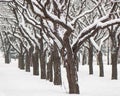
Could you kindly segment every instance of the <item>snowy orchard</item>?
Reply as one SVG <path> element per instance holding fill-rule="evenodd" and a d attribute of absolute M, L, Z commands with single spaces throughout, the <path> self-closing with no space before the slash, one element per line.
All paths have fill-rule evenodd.
<path fill-rule="evenodd" d="M 1 33 L 3 37 L 3 42 L 7 38 L 10 45 L 18 52 L 19 56 L 19 68 L 22 69 L 26 68 L 26 71 L 30 71 L 30 65 L 33 65 L 33 75 L 39 75 L 39 64 L 41 68 L 40 75 L 41 73 L 41 79 L 47 79 L 52 82 L 53 81 L 55 85 L 59 85 L 62 83 L 61 72 L 61 68 L 60 66 L 64 64 L 66 70 L 69 89 L 69 93 L 73 93 L 80 94 L 79 88 L 77 70 L 78 72 L 80 62 L 78 58 L 81 58 L 77 55 L 80 53 L 81 47 L 83 48 L 84 46 L 88 49 L 89 57 L 88 62 L 90 70 L 90 74 L 93 74 L 92 61 L 93 53 L 95 50 L 97 54 L 98 64 L 100 67 L 100 76 L 104 76 L 104 71 L 102 57 L 102 49 L 104 42 L 110 38 L 111 40 L 111 50 L 112 56 L 111 54 L 112 60 L 111 59 L 112 65 L 112 79 L 117 79 L 117 58 L 120 42 L 120 38 L 119 27 L 120 21 L 119 2 L 115 1 L 109 2 L 109 0 L 80 0 L 82 1 L 76 0 L 13 0 L 10 2 L 9 0 L 8 4 L 14 15 L 16 19 L 12 21 L 15 24 L 9 23 L 11 26 L 11 31 L 5 31 Z M 24 60 L 26 64 L 26 67 L 24 67 Z M 38 60 L 40 60 L 40 65 L 38 61 Z M 51 66 L 54 66 L 53 70 Z M 26 56 L 24 59 L 24 55 Z M 95 48 L 94 50 L 93 45 Z M 54 69 L 54 74 L 53 72 Z"/>

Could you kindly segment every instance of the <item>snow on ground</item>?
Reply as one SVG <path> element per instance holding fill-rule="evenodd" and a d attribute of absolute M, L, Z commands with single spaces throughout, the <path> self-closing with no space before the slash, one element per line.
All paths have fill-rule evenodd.
<path fill-rule="evenodd" d="M 53 83 L 51 83 L 45 80 L 41 80 L 39 76 L 33 76 L 32 73 L 28 73 L 23 70 L 19 70 L 17 67 L 17 60 L 12 60 L 12 63 L 10 64 L 4 64 L 4 60 L 1 54 L 0 59 L 0 96 L 120 96 L 120 71 L 118 72 L 119 74 L 119 79 L 117 80 L 111 80 L 111 65 L 105 65 L 105 77 L 99 77 L 98 70 L 99 67 L 96 64 L 94 67 L 94 75 L 89 75 L 88 72 L 88 67 L 87 65 L 83 66 L 80 66 L 80 72 L 78 73 L 79 77 L 80 93 L 82 94 L 76 95 L 72 95 L 68 94 L 68 89 L 66 81 L 66 78 L 64 78 L 65 73 L 62 73 L 63 82 L 63 86 L 53 86 Z M 120 66 L 117 67 L 120 69 Z M 61 70 L 65 71 L 64 69 Z"/>

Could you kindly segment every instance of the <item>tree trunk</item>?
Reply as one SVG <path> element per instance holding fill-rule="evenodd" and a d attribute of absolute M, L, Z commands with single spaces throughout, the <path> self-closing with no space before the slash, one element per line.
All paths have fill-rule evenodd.
<path fill-rule="evenodd" d="M 91 44 L 88 50 L 89 54 L 88 55 L 88 60 L 89 70 L 89 74 L 93 74 L 93 46 Z"/>
<path fill-rule="evenodd" d="M 48 81 L 53 82 L 53 66 L 52 68 L 53 64 L 53 55 L 52 51 L 49 59 L 49 60 L 47 64 L 47 80 L 50 80 Z"/>
<path fill-rule="evenodd" d="M 85 65 L 87 63 L 87 59 L 85 49 L 83 50 L 82 61 L 82 65 Z"/>
<path fill-rule="evenodd" d="M 45 57 L 45 53 L 40 53 L 40 61 L 41 73 L 41 79 L 46 79 L 46 66 Z"/>
<path fill-rule="evenodd" d="M 112 69 L 112 79 L 117 79 L 118 75 L 117 77 L 117 62 L 118 50 L 117 48 L 113 48 L 111 53 L 111 57 Z"/>
<path fill-rule="evenodd" d="M 54 66 L 53 64 L 54 69 L 54 85 L 61 85 L 62 84 L 61 75 L 61 66 L 60 62 L 61 64 L 60 59 L 57 48 L 54 44 L 54 51 L 53 55 L 54 53 L 53 57 L 54 61 L 53 59 L 54 63 L 53 62 Z"/>
<path fill-rule="evenodd" d="M 108 48 L 107 59 L 107 64 L 110 65 L 110 61 L 109 56 L 110 56 L 109 51 L 110 53 L 109 48 L 108 46 Z"/>
<path fill-rule="evenodd" d="M 118 62 L 120 65 L 120 48 L 118 51 Z"/>
<path fill-rule="evenodd" d="M 117 71 L 117 64 L 118 56 L 118 52 L 119 48 L 117 44 L 118 41 L 116 40 L 116 36 L 115 32 L 116 34 L 116 30 L 117 29 L 113 30 L 113 33 L 112 31 L 110 35 L 111 37 L 111 57 L 112 71 L 112 75 L 111 79 L 117 79 L 118 78 L 117 74 L 118 76 Z M 118 28 L 120 27 L 115 27 Z"/>
<path fill-rule="evenodd" d="M 97 62 L 99 66 L 99 75 L 100 77 L 104 77 L 104 69 L 102 56 L 102 52 L 100 50 L 97 55 Z"/>
<path fill-rule="evenodd" d="M 40 39 L 40 61 L 41 75 L 41 79 L 46 79 L 46 59 L 45 61 L 46 49 L 44 52 L 44 48 L 43 41 L 44 40 Z M 42 34 L 41 35 L 42 37 Z"/>
<path fill-rule="evenodd" d="M 18 66 L 20 69 L 24 69 L 24 55 L 20 53 L 19 54 L 19 61 Z"/>
<path fill-rule="evenodd" d="M 77 70 L 75 66 L 74 57 L 70 44 L 69 39 L 68 38 L 64 38 L 65 40 L 64 41 L 64 45 L 66 49 L 67 53 L 67 57 L 66 60 L 67 58 L 66 63 L 67 63 L 66 66 L 67 76 L 69 87 L 69 93 L 72 94 L 79 94 L 79 88 L 78 81 Z"/>
<path fill-rule="evenodd" d="M 8 49 L 5 53 L 5 63 L 8 64 L 11 62 L 10 53 Z"/>
<path fill-rule="evenodd" d="M 78 53 L 74 53 L 75 66 L 77 70 L 78 72 L 79 70 L 79 60 L 77 54 Z"/>
<path fill-rule="evenodd" d="M 110 65 L 110 57 L 109 59 L 110 55 L 110 49 L 109 44 L 109 40 L 108 38 L 108 42 L 107 51 L 107 64 Z"/>
<path fill-rule="evenodd" d="M 25 63 L 26 67 L 26 72 L 30 72 L 30 65 L 31 55 L 30 57 L 29 52 L 26 52 L 26 61 L 25 59 L 26 65 Z"/>
<path fill-rule="evenodd" d="M 39 66 L 38 55 L 38 51 L 36 51 L 32 56 L 33 68 L 33 75 L 39 75 Z"/>

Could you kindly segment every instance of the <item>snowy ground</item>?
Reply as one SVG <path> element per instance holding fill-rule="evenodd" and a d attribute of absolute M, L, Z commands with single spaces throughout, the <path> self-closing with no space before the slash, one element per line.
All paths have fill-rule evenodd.
<path fill-rule="evenodd" d="M 11 64 L 4 64 L 4 59 L 2 58 L 0 58 L 0 92 L 0 96 L 120 96 L 120 71 L 118 72 L 119 74 L 119 79 L 117 80 L 111 80 L 111 66 L 105 65 L 105 77 L 99 77 L 98 74 L 98 66 L 94 66 L 94 75 L 88 75 L 88 66 L 80 66 L 79 78 L 80 92 L 82 94 L 76 95 L 71 95 L 66 92 L 67 91 L 68 91 L 67 87 L 66 80 L 64 77 L 64 75 L 66 74 L 62 73 L 63 82 L 63 86 L 53 86 L 53 84 L 45 80 L 40 80 L 40 77 L 38 76 L 33 76 L 32 73 L 28 73 L 22 70 L 17 69 L 17 65 L 16 61 L 13 60 Z M 120 65 L 119 68 L 120 70 Z"/>

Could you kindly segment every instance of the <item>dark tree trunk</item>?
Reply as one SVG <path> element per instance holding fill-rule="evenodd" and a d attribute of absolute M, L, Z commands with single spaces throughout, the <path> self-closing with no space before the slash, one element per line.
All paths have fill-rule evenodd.
<path fill-rule="evenodd" d="M 45 61 L 46 49 L 44 52 L 44 50 L 43 46 L 44 48 L 43 41 L 44 40 L 40 39 L 40 62 L 41 74 L 41 79 L 46 79 L 46 59 Z M 41 33 L 41 35 L 42 35 L 42 34 Z"/>
<path fill-rule="evenodd" d="M 11 59 L 9 50 L 8 49 L 5 53 L 5 63 L 8 64 L 11 62 Z"/>
<path fill-rule="evenodd" d="M 53 54 L 52 51 L 49 59 L 49 60 L 47 64 L 47 80 L 50 80 L 48 81 L 53 82 Z"/>
<path fill-rule="evenodd" d="M 120 65 L 120 48 L 118 51 L 118 62 Z M 120 47 L 120 44 L 119 45 Z"/>
<path fill-rule="evenodd" d="M 42 56 L 43 58 L 42 57 L 40 63 L 41 67 L 41 79 L 46 79 L 46 68 L 45 57 Z"/>
<path fill-rule="evenodd" d="M 110 35 L 111 39 L 111 57 L 112 71 L 112 75 L 111 79 L 117 79 L 118 78 L 117 69 L 117 64 L 118 56 L 118 52 L 119 48 L 117 44 L 118 44 L 118 41 L 116 39 L 116 32 L 119 27 L 118 25 L 116 28 L 115 26 L 115 29 L 111 31 Z"/>
<path fill-rule="evenodd" d="M 39 53 L 41 54 L 40 57 L 40 61 L 41 73 L 41 79 L 46 79 L 46 66 L 45 57 L 45 53 Z"/>
<path fill-rule="evenodd" d="M 24 63 L 24 59 L 23 48 L 22 43 L 20 43 L 20 48 L 19 59 L 18 63 L 19 61 L 18 66 L 20 69 L 24 69 L 25 65 Z"/>
<path fill-rule="evenodd" d="M 26 65 L 25 63 L 26 66 L 26 70 L 25 68 L 26 72 L 30 72 L 30 65 L 31 55 L 30 57 L 29 52 L 26 52 L 26 61 L 25 59 Z"/>
<path fill-rule="evenodd" d="M 117 79 L 118 75 L 117 77 L 117 60 L 118 52 L 118 48 L 113 48 L 111 53 L 111 57 L 112 69 L 112 79 Z"/>
<path fill-rule="evenodd" d="M 32 56 L 33 69 L 33 75 L 39 75 L 39 65 L 38 54 L 38 50 L 36 50 L 36 51 Z"/>
<path fill-rule="evenodd" d="M 67 76 L 69 88 L 69 93 L 72 94 L 79 94 L 79 88 L 78 81 L 77 70 L 75 65 L 74 56 L 71 48 L 70 43 L 68 38 L 64 38 L 64 45 L 67 51 L 67 56 L 66 60 L 67 58 L 66 62 L 66 66 Z"/>
<path fill-rule="evenodd" d="M 25 67 L 24 62 L 24 55 L 20 53 L 19 54 L 19 61 L 18 66 L 20 69 L 24 69 L 24 65 Z"/>
<path fill-rule="evenodd" d="M 108 46 L 108 48 L 107 59 L 107 64 L 110 65 L 110 61 L 109 56 L 110 56 L 109 51 L 110 53 L 109 48 Z"/>
<path fill-rule="evenodd" d="M 107 64 L 110 65 L 110 57 L 109 59 L 110 55 L 110 49 L 109 44 L 109 40 L 108 38 L 108 42 L 107 53 Z"/>
<path fill-rule="evenodd" d="M 97 62 L 99 66 L 99 76 L 102 77 L 104 76 L 104 69 L 102 56 L 102 52 L 100 50 L 97 55 Z"/>
<path fill-rule="evenodd" d="M 79 71 L 79 60 L 77 54 L 78 53 L 74 53 L 75 66 L 76 66 L 77 71 Z"/>
<path fill-rule="evenodd" d="M 87 59 L 85 49 L 83 50 L 82 61 L 82 65 L 85 65 L 87 63 Z"/>
<path fill-rule="evenodd" d="M 89 70 L 89 74 L 93 74 L 93 46 L 90 44 L 88 51 L 89 52 L 88 56 L 88 60 Z"/>
<path fill-rule="evenodd" d="M 54 63 L 53 62 L 54 66 L 53 64 L 54 69 L 54 85 L 61 85 L 62 84 L 61 75 L 61 64 L 59 54 L 56 46 L 54 44 L 54 51 L 53 55 L 54 53 L 53 57 L 54 61 L 53 59 Z"/>

